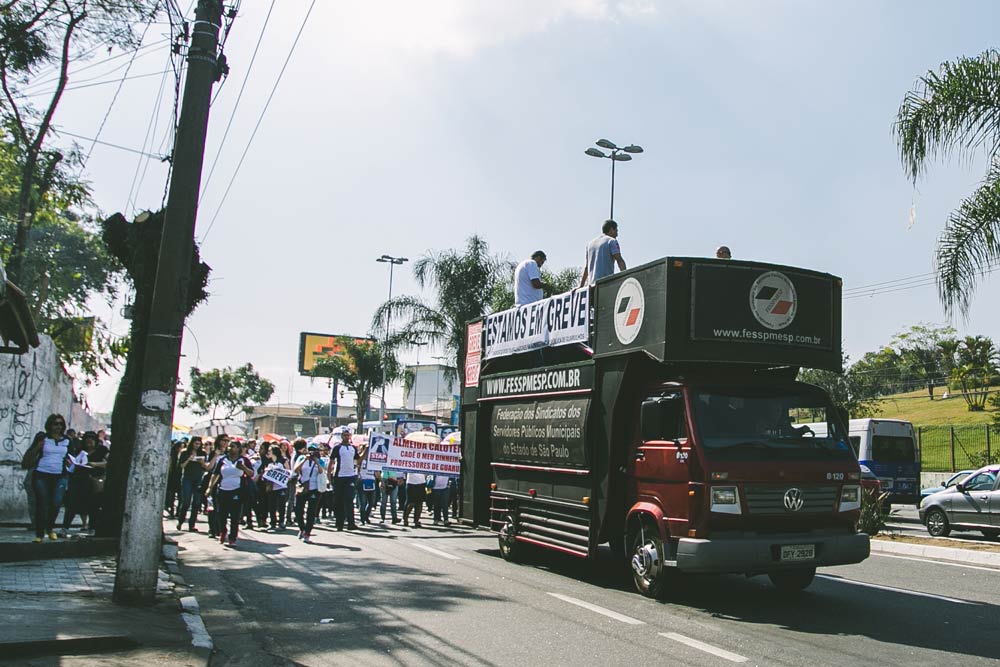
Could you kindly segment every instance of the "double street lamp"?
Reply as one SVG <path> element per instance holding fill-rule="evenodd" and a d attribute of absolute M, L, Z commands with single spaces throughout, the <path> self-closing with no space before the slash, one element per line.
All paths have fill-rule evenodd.
<path fill-rule="evenodd" d="M 614 220 L 614 198 L 615 166 L 616 162 L 621 161 L 623 162 L 632 160 L 632 155 L 642 153 L 643 151 L 642 147 L 633 144 L 620 148 L 612 142 L 606 139 L 601 139 L 596 142 L 596 145 L 609 151 L 608 153 L 593 147 L 586 149 L 585 154 L 593 157 L 610 159 L 612 167 L 611 174 L 611 194 L 610 219 Z"/>
<path fill-rule="evenodd" d="M 382 383 L 380 405 L 381 403 L 381 411 L 379 417 L 380 422 L 385 418 L 386 412 L 385 394 L 386 386 L 386 359 L 387 347 L 391 317 L 391 305 L 388 305 L 386 316 L 385 334 L 383 346 Z M 408 258 L 402 257 L 396 257 L 384 254 L 375 260 L 380 263 L 389 263 L 389 279 L 388 302 L 391 304 L 392 297 L 393 272 L 395 265 L 400 265 L 408 261 Z M 367 405 L 365 409 L 367 412 Z"/>

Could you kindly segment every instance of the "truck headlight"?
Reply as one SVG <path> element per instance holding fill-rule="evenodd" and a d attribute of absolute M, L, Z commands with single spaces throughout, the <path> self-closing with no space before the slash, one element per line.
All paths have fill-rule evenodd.
<path fill-rule="evenodd" d="M 846 485 L 842 487 L 840 501 L 840 511 L 848 511 L 860 509 L 861 505 L 861 490 L 860 486 L 852 485 Z"/>
<path fill-rule="evenodd" d="M 711 511 L 720 513 L 741 514 L 741 509 L 737 487 L 731 486 L 715 486 L 711 488 Z"/>

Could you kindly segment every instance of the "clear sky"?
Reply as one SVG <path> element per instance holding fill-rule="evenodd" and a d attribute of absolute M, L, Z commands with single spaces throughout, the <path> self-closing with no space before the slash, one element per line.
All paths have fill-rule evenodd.
<path fill-rule="evenodd" d="M 616 204 L 623 254 L 631 266 L 668 255 L 709 255 L 724 242 L 736 257 L 803 266 L 841 275 L 846 289 L 932 272 L 934 245 L 946 217 L 984 174 L 983 160 L 938 162 L 914 188 L 903 175 L 891 129 L 898 104 L 917 76 L 944 61 L 995 47 L 1000 5 L 994 2 L 795 2 L 592 0 L 357 2 L 318 1 L 227 199 L 219 204 L 308 7 L 306 0 L 276 2 L 239 106 L 234 106 L 271 2 L 245 0 L 225 48 L 232 71 L 212 109 L 205 173 L 220 156 L 203 195 L 198 223 L 203 256 L 213 268 L 212 297 L 190 318 L 181 370 L 252 363 L 277 385 L 280 401 L 328 400 L 326 385 L 296 375 L 298 331 L 364 334 L 388 286 L 387 267 L 373 260 L 383 253 L 417 258 L 430 248 L 459 247 L 473 232 L 486 238 L 495 251 L 519 260 L 541 247 L 553 268 L 582 264 L 583 248 L 607 216 L 610 165 L 582 153 L 598 138 L 643 145 L 646 152 L 618 169 Z M 933 286 L 844 300 L 844 347 L 855 360 L 912 323 L 945 321 Z M 134 203 L 129 205 L 139 157 L 98 145 L 85 170 L 104 213 L 159 207 L 165 175 L 163 164 L 149 163 Z M 161 76 L 126 80 L 100 137 L 105 141 L 141 149 L 155 109 L 153 152 L 160 153 L 172 98 L 171 75 L 158 105 Z M 55 121 L 66 131 L 93 138 L 117 86 L 112 83 L 69 91 Z M 1000 336 L 999 276 L 986 279 L 960 332 Z M 129 75 L 163 72 L 169 55 L 165 43 L 141 51 Z M 93 409 L 110 410 L 117 377 L 86 392 Z M 116 80 L 125 57 L 74 75 L 76 79 Z M 409 270 L 397 271 L 396 294 L 416 292 Z M 152 25 L 145 43 L 163 39 L 166 25 Z M 115 314 L 111 328 L 124 333 L 128 324 Z M 916 223 L 909 227 L 910 204 L 916 207 Z"/>

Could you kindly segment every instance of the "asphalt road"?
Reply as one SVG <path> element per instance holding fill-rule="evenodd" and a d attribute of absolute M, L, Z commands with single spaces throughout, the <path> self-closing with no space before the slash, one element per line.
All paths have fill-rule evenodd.
<path fill-rule="evenodd" d="M 519 566 L 501 560 L 493 535 L 466 529 L 378 527 L 339 533 L 320 525 L 311 545 L 299 542 L 293 534 L 244 533 L 236 549 L 224 547 L 202 535 L 179 533 L 164 524 L 180 543 L 182 572 L 201 604 L 203 617 L 218 649 L 211 665 L 638 665 L 858 665 L 968 665 L 1000 662 L 996 631 L 1000 617 L 1000 570 L 876 555 L 860 565 L 823 569 L 809 590 L 792 598 L 777 593 L 765 577 L 713 576 L 688 577 L 663 603 L 635 594 L 629 576 L 609 555 L 590 563 L 564 556 L 542 554 Z"/>

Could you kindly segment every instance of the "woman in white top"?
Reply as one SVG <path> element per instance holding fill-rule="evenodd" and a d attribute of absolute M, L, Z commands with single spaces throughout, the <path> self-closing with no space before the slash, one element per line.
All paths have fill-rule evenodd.
<path fill-rule="evenodd" d="M 41 542 L 46 533 L 51 540 L 58 539 L 54 529 L 55 521 L 68 485 L 67 467 L 70 463 L 68 457 L 69 439 L 65 436 L 66 422 L 62 415 L 52 413 L 45 421 L 45 432 L 37 435 L 25 458 L 38 457 L 33 469 L 32 482 L 35 495 L 35 542 Z"/>
<path fill-rule="evenodd" d="M 320 478 L 325 474 L 320 463 L 319 448 L 317 444 L 313 443 L 307 446 L 307 455 L 299 459 L 293 467 L 293 471 L 298 477 L 298 483 L 296 503 L 296 518 L 299 529 L 298 538 L 308 543 L 311 539 L 311 533 L 316 520 L 320 483 Z"/>
<path fill-rule="evenodd" d="M 234 546 L 238 536 L 240 518 L 242 511 L 242 483 L 244 475 L 251 477 L 253 473 L 242 457 L 242 446 L 237 441 L 230 441 L 226 455 L 220 458 L 215 465 L 209 485 L 209 493 L 218 488 L 216 512 L 218 513 L 217 525 L 220 542 L 225 544 L 227 536 L 226 527 L 227 519 L 229 523 L 228 546 Z"/>

